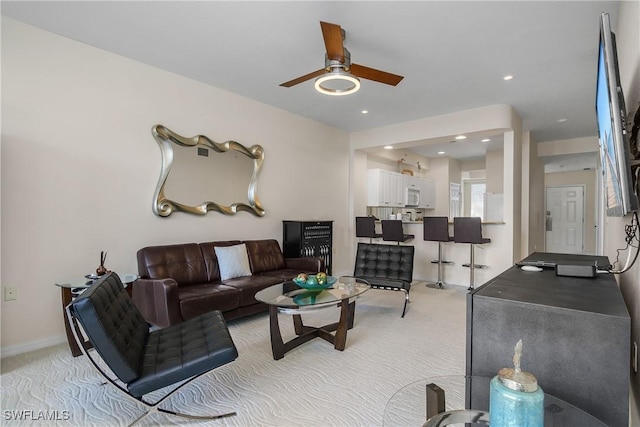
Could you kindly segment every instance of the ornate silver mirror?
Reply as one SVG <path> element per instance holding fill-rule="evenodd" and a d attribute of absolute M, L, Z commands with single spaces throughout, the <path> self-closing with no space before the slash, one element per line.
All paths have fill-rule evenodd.
<path fill-rule="evenodd" d="M 260 145 L 254 145 L 248 148 L 235 141 L 227 141 L 223 143 L 217 143 L 202 135 L 187 138 L 177 134 L 161 125 L 155 125 L 152 129 L 152 133 L 160 147 L 162 155 L 162 169 L 156 189 L 153 210 L 157 216 L 167 217 L 176 210 L 198 215 L 204 215 L 211 211 L 217 211 L 229 215 L 233 215 L 240 211 L 250 212 L 257 216 L 263 216 L 265 212 L 260 203 L 256 192 L 258 175 L 264 160 L 264 151 Z"/>

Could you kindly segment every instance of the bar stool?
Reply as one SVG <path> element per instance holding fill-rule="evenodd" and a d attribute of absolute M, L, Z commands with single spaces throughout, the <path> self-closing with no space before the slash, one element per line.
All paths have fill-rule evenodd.
<path fill-rule="evenodd" d="M 474 249 L 476 244 L 481 244 L 490 243 L 491 239 L 482 237 L 482 232 L 481 217 L 456 217 L 454 220 L 454 241 L 457 243 L 470 243 L 470 264 L 463 264 L 463 267 L 470 267 L 470 285 L 468 289 L 471 292 L 474 288 L 474 273 L 476 268 L 486 268 L 487 265 L 475 264 L 474 259 Z"/>
<path fill-rule="evenodd" d="M 382 234 L 375 232 L 375 218 L 372 216 L 367 216 L 365 217 L 356 217 L 356 237 L 360 237 L 369 238 L 369 243 L 372 243 L 372 238 L 381 238 Z"/>
<path fill-rule="evenodd" d="M 443 274 L 444 264 L 454 264 L 450 261 L 444 261 L 442 254 L 443 242 L 449 242 L 454 240 L 452 236 L 449 235 L 449 230 L 448 217 L 423 217 L 423 241 L 438 241 L 438 259 L 430 262 L 433 264 L 438 264 L 438 275 L 437 282 L 433 285 L 428 285 L 429 287 L 433 287 L 439 289 L 444 289 Z"/>
<path fill-rule="evenodd" d="M 415 236 L 412 234 L 405 234 L 403 230 L 403 225 L 401 220 L 382 220 L 382 237 L 384 241 L 395 241 L 398 245 L 402 242 L 405 242 L 414 238 Z"/>

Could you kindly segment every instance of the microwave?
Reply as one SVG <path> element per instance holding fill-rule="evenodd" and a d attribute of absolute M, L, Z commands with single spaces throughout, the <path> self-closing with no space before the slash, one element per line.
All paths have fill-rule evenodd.
<path fill-rule="evenodd" d="M 405 206 L 408 207 L 418 207 L 420 203 L 420 189 L 416 188 L 408 187 L 405 191 Z"/>

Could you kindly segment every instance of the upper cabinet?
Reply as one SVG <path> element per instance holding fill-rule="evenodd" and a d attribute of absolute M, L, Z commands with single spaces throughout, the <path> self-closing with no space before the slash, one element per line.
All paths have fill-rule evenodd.
<path fill-rule="evenodd" d="M 412 207 L 434 209 L 435 207 L 435 185 L 431 182 L 414 177 L 382 169 L 368 169 L 368 206 L 379 207 L 405 207 L 407 204 L 407 195 L 409 189 L 419 192 L 418 205 Z"/>
<path fill-rule="evenodd" d="M 403 175 L 382 169 L 370 169 L 368 172 L 368 206 L 387 207 L 400 207 L 404 206 L 403 188 L 404 186 Z"/>

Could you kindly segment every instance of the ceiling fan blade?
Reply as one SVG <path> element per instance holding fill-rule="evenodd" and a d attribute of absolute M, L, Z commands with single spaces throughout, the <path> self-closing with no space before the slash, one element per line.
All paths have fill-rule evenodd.
<path fill-rule="evenodd" d="M 363 66 L 356 64 L 351 64 L 350 71 L 355 76 L 366 79 L 371 80 L 390 85 L 395 86 L 405 77 Z"/>
<path fill-rule="evenodd" d="M 326 69 L 321 69 L 316 71 L 315 71 L 306 75 L 302 76 L 287 82 L 281 84 L 278 86 L 286 87 L 290 87 L 306 81 L 308 80 L 326 73 Z"/>
<path fill-rule="evenodd" d="M 320 23 L 322 30 L 324 40 L 328 59 L 344 62 L 344 52 L 342 30 L 339 25 L 329 23 L 321 21 Z"/>

